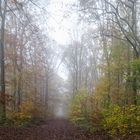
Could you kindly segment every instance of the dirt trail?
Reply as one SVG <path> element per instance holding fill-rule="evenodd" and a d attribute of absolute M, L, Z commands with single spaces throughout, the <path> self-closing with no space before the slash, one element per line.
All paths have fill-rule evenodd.
<path fill-rule="evenodd" d="M 63 119 L 58 119 L 59 118 L 55 119 L 50 119 L 45 122 L 40 123 L 37 125 L 32 126 L 27 128 L 0 128 L 0 140 L 108 140 L 110 139 L 106 136 L 102 135 L 94 135 L 87 132 L 79 128 L 71 123 L 67 120 Z"/>

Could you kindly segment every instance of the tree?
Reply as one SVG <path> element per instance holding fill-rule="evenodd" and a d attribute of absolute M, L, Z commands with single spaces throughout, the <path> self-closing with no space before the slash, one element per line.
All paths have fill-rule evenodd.
<path fill-rule="evenodd" d="M 3 1 L 5 2 L 0 1 L 0 7 L 1 23 L 1 30 L 0 39 L 1 37 L 0 42 L 0 120 L 2 120 L 2 121 L 6 119 L 6 107 L 5 92 L 5 63 L 4 50 L 5 32 L 5 24 L 6 16 L 7 4 L 7 0 Z"/>

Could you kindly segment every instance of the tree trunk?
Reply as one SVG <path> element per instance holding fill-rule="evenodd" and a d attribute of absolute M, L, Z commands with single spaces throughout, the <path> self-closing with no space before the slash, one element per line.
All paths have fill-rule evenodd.
<path fill-rule="evenodd" d="M 0 120 L 3 121 L 6 119 L 6 106 L 5 91 L 5 62 L 4 58 L 5 60 L 4 51 L 4 44 L 5 28 L 5 20 L 6 14 L 7 0 L 5 0 L 4 8 L 3 12 L 1 16 L 2 19 L 1 24 L 1 33 L 0 48 L 0 99 L 1 97 L 0 102 Z"/>

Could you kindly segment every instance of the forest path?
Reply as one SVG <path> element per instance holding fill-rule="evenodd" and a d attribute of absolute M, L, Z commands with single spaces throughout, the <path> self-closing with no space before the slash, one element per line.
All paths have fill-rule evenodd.
<path fill-rule="evenodd" d="M 50 119 L 44 122 L 42 122 L 36 125 L 25 128 L 0 128 L 0 140 L 108 140 L 110 139 L 103 135 L 101 135 L 91 134 L 79 128 L 68 121 L 69 120 L 63 119 L 58 118 L 56 119 Z"/>

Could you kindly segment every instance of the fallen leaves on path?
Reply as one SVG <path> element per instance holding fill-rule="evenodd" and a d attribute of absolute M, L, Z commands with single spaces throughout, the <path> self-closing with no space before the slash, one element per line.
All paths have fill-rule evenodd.
<path fill-rule="evenodd" d="M 13 127 L 7 128 L 0 128 L 0 140 L 109 140 L 109 137 L 106 136 L 102 134 L 98 135 L 99 134 L 92 134 L 79 128 L 71 123 L 67 120 L 63 119 L 51 119 L 44 122 L 40 123 L 36 125 L 31 126 L 27 128 L 11 128 Z"/>

